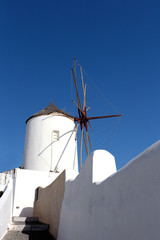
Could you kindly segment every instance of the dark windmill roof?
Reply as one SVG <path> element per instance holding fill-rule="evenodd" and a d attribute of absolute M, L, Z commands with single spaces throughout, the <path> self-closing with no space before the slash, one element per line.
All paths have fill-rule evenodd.
<path fill-rule="evenodd" d="M 43 115 L 49 115 L 53 113 L 58 113 L 66 116 L 67 117 L 71 118 L 73 119 L 74 117 L 66 113 L 55 106 L 51 100 L 50 104 L 51 105 L 49 105 L 45 108 L 38 112 L 33 115 L 26 120 L 26 123 L 32 118 Z"/>

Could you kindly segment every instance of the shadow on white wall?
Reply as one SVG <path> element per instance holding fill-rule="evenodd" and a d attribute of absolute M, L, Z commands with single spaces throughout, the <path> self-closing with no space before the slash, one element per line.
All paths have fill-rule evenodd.
<path fill-rule="evenodd" d="M 160 140 L 145 151 L 135 158 L 132 161 L 119 171 L 100 183 L 93 181 L 95 172 L 98 171 L 97 176 L 101 176 L 101 172 L 105 172 L 101 163 L 101 159 L 99 159 L 99 167 L 95 169 L 94 166 L 94 154 L 87 159 L 80 173 L 73 182 L 67 182 L 61 212 L 58 240 L 90 240 L 88 239 L 96 240 L 98 239 L 117 240 L 155 240 L 160 239 L 160 229 L 159 225 L 160 213 L 160 159 Z"/>

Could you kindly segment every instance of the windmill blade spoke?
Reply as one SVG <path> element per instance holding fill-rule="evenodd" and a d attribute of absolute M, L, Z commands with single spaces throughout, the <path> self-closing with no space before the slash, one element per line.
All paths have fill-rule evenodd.
<path fill-rule="evenodd" d="M 77 75 L 76 66 L 76 58 L 74 58 L 74 62 L 75 72 L 75 79 L 77 79 Z"/>
<path fill-rule="evenodd" d="M 93 129 L 89 121 L 88 122 L 88 123 L 93 133 Z"/>
<path fill-rule="evenodd" d="M 86 153 L 87 153 L 87 146 L 85 136 L 83 133 L 83 137 L 85 145 Z M 89 154 L 87 154 L 87 155 L 88 155 Z"/>
<path fill-rule="evenodd" d="M 81 105 L 78 91 L 77 83 L 76 70 L 76 58 L 75 61 L 75 74 L 73 68 L 71 68 L 74 81 L 75 85 L 77 98 L 78 105 L 81 109 Z"/>
<path fill-rule="evenodd" d="M 82 85 L 84 98 L 84 108 L 86 106 L 85 99 L 85 90 L 83 76 L 82 67 L 80 66 L 81 77 L 82 81 Z"/>
<path fill-rule="evenodd" d="M 76 81 L 75 77 L 74 72 L 72 67 L 72 72 L 75 85 L 77 98 L 78 105 L 81 107 L 80 99 L 79 96 L 77 84 L 77 79 Z"/>
<path fill-rule="evenodd" d="M 81 143 L 80 156 L 80 168 L 82 168 L 82 150 L 83 138 L 84 134 L 83 133 L 83 129 L 82 127 L 81 138 Z"/>
<path fill-rule="evenodd" d="M 82 85 L 84 98 L 83 108 L 87 107 L 86 106 L 86 83 L 84 87 L 84 83 L 83 76 L 82 67 L 80 66 L 81 77 L 82 81 Z"/>
<path fill-rule="evenodd" d="M 77 140 L 77 131 L 78 133 L 79 121 L 76 128 L 75 136 L 75 140 Z"/>
<path fill-rule="evenodd" d="M 91 108 L 89 107 L 85 110 L 87 111 Z"/>
<path fill-rule="evenodd" d="M 86 106 L 86 86 L 85 84 L 84 95 L 83 108 L 87 107 Z"/>
<path fill-rule="evenodd" d="M 111 115 L 105 116 L 91 117 L 87 117 L 88 120 L 92 120 L 97 119 L 108 118 L 117 117 L 124 116 L 121 114 L 117 115 Z"/>
<path fill-rule="evenodd" d="M 83 78 L 82 67 L 80 66 L 81 77 L 82 81 L 83 93 L 84 91 L 84 82 Z"/>
<path fill-rule="evenodd" d="M 87 137 L 87 154 L 89 157 L 89 138 L 88 131 L 86 131 Z"/>
<path fill-rule="evenodd" d="M 75 83 L 76 87 L 77 91 L 76 89 L 77 95 L 77 99 L 79 107 L 82 108 L 81 105 L 78 91 L 77 82 L 77 77 L 76 64 L 76 58 L 74 59 L 75 71 Z"/>
<path fill-rule="evenodd" d="M 88 133 L 88 138 L 90 145 L 92 153 L 93 151 L 93 150 L 91 142 L 89 135 Z"/>
<path fill-rule="evenodd" d="M 74 100 L 71 101 L 75 104 L 82 114 L 83 116 L 84 114 L 82 110 L 76 103 Z"/>

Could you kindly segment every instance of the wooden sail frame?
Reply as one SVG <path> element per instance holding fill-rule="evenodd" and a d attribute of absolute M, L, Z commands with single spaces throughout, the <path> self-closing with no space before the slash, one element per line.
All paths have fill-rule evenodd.
<path fill-rule="evenodd" d="M 75 69 L 71 68 L 74 81 L 75 88 L 76 92 L 77 100 L 77 104 L 73 99 L 72 101 L 76 106 L 78 110 L 78 117 L 76 117 L 75 116 L 74 121 L 77 122 L 76 135 L 77 137 L 77 133 L 79 125 L 80 125 L 81 129 L 81 138 L 80 157 L 80 168 L 82 168 L 82 145 L 84 140 L 87 156 L 88 154 L 89 156 L 89 145 L 91 149 L 93 152 L 93 149 L 91 143 L 91 142 L 88 131 L 88 123 L 92 130 L 93 130 L 91 125 L 89 121 L 92 120 L 100 119 L 105 118 L 121 117 L 122 115 L 123 114 L 109 115 L 104 116 L 88 117 L 87 114 L 87 110 L 90 109 L 86 107 L 86 83 L 84 86 L 84 82 L 82 68 L 80 65 L 80 70 L 82 83 L 83 97 L 83 109 L 81 104 L 78 90 L 77 79 L 76 58 L 75 60 L 74 58 L 74 68 Z M 84 133 L 84 129 L 85 129 L 87 138 L 87 142 Z"/>

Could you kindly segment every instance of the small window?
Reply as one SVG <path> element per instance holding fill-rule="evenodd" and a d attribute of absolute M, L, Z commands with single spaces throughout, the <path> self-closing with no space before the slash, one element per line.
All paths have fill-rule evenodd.
<path fill-rule="evenodd" d="M 53 132 L 53 140 L 58 141 L 59 141 L 59 131 L 55 130 Z"/>

